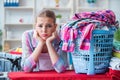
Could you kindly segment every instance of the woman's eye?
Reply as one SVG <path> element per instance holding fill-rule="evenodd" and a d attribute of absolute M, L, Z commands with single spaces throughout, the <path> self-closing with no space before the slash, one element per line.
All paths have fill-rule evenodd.
<path fill-rule="evenodd" d="M 49 24 L 45 26 L 49 28 L 53 26 Z"/>
<path fill-rule="evenodd" d="M 37 26 L 40 27 L 42 27 L 42 25 Z"/>

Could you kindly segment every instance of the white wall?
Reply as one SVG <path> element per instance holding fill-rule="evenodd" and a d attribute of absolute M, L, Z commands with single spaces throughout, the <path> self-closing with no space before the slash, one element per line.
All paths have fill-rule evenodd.
<path fill-rule="evenodd" d="M 119 20 L 120 22 L 120 8 L 118 7 L 120 3 L 120 0 L 110 0 L 110 4 L 109 9 L 113 10 L 115 12 L 117 20 Z M 3 8 L 3 1 L 5 0 L 0 0 L 0 29 L 4 28 L 3 27 L 3 17 L 4 19 L 3 14 L 4 16 L 3 11 L 4 13 Z M 37 1 L 36 4 L 36 12 L 37 14 L 42 7 L 41 6 L 41 5 L 45 5 L 40 2 L 41 1 L 46 1 L 44 0 L 35 0 Z M 50 0 L 47 1 L 50 2 Z M 47 3 L 46 2 L 46 4 L 47 4 Z M 54 3 L 53 2 L 53 4 L 54 4 Z"/>
<path fill-rule="evenodd" d="M 4 13 L 3 8 L 3 0 L 0 0 L 0 29 L 4 28 L 3 27 L 3 14 L 4 16 L 3 11 Z"/>
<path fill-rule="evenodd" d="M 116 15 L 117 20 L 120 22 L 120 9 L 119 4 L 120 6 L 120 0 L 110 0 L 110 9 L 114 11 Z"/>

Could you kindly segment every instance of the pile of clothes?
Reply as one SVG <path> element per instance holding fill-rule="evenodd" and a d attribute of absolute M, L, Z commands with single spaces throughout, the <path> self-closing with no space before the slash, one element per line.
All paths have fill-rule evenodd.
<path fill-rule="evenodd" d="M 100 11 L 92 12 L 88 12 L 78 13 L 74 14 L 72 18 L 69 20 L 71 21 L 69 21 L 62 26 L 61 25 L 60 37 L 61 35 L 62 45 L 62 50 L 68 52 L 73 52 L 75 49 L 75 44 L 74 40 L 79 38 L 79 49 L 85 50 L 89 50 L 90 48 L 90 43 L 91 35 L 92 31 L 96 29 L 109 30 L 114 30 L 118 27 L 116 27 L 117 22 L 116 24 L 116 18 L 114 12 L 110 10 L 98 10 Z"/>
<path fill-rule="evenodd" d="M 91 55 L 89 53 L 91 44 L 90 44 L 92 36 L 92 31 L 95 30 L 105 30 L 113 32 L 116 30 L 117 30 L 118 26 L 118 22 L 116 21 L 116 17 L 113 11 L 109 10 L 98 10 L 100 11 L 90 12 L 85 12 L 79 13 L 75 13 L 71 19 L 63 25 L 61 27 L 60 32 L 61 44 L 62 50 L 67 52 L 70 53 L 75 53 L 71 55 L 73 56 L 72 57 L 73 63 L 76 73 L 86 73 L 89 68 L 88 65 L 90 64 L 88 64 L 90 60 L 91 60 L 89 56 Z M 102 64 L 102 61 L 95 61 L 95 63 L 93 64 L 95 64 L 94 68 L 99 72 L 103 72 L 105 67 L 107 67 L 107 69 L 109 64 L 106 64 L 104 61 Z M 96 59 L 98 60 L 109 61 L 107 57 L 103 59 L 101 58 L 105 55 L 99 54 L 101 55 L 97 54 L 100 59 Z M 96 54 L 92 55 L 95 56 L 95 55 Z M 74 66 L 76 65 L 77 67 Z M 100 50 L 99 52 L 101 52 Z"/>

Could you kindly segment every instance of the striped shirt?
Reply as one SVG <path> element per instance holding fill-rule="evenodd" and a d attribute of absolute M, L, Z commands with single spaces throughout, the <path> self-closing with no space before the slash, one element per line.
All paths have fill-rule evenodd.
<path fill-rule="evenodd" d="M 52 44 L 55 49 L 56 50 L 58 55 L 59 55 L 59 58 L 54 65 L 53 63 L 52 65 L 50 57 L 48 53 L 45 53 L 41 54 L 37 63 L 34 61 L 32 56 L 30 56 L 36 47 L 38 42 L 34 37 L 33 39 L 33 30 L 27 30 L 29 31 L 25 31 L 22 36 L 22 56 L 21 65 L 22 69 L 26 72 L 36 71 L 47 70 L 54 70 L 54 69 L 58 72 L 60 73 L 61 72 L 65 71 L 68 65 L 67 58 L 67 54 L 61 50 L 60 46 L 59 45 L 60 41 L 59 41 L 56 39 L 54 40 Z"/>

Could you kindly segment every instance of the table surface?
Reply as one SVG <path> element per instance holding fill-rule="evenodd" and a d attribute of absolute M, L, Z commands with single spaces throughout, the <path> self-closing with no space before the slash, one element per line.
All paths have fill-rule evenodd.
<path fill-rule="evenodd" d="M 28 73 L 24 72 L 9 72 L 8 74 L 8 78 L 9 76 L 10 80 L 110 80 L 110 75 L 109 77 L 108 73 L 102 74 L 91 75 L 81 74 L 77 74 L 73 71 L 66 71 L 62 73 L 58 73 L 55 71 L 43 71 L 39 72 L 32 72 Z"/>

